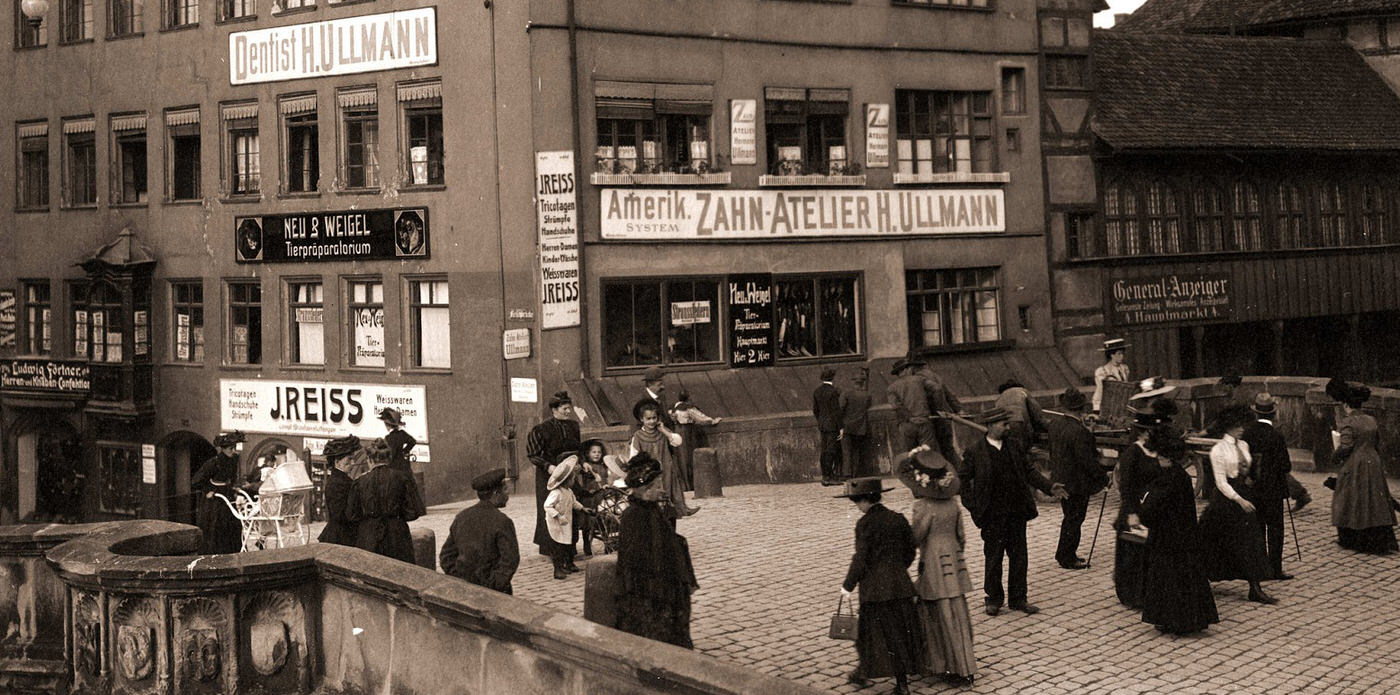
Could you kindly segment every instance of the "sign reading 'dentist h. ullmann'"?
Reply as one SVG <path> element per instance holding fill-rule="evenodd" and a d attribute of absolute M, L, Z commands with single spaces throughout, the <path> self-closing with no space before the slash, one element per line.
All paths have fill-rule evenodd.
<path fill-rule="evenodd" d="M 424 208 L 337 211 L 235 218 L 235 258 L 239 263 L 383 260 L 429 257 L 428 209 Z"/>
<path fill-rule="evenodd" d="M 1115 325 L 1221 320 L 1231 318 L 1231 281 L 1229 273 L 1205 273 L 1183 274 L 1166 273 L 1129 278 L 1110 279 L 1108 289 L 1112 320 Z"/>
<path fill-rule="evenodd" d="M 1005 232 L 1004 197 L 1000 189 L 925 189 L 904 191 L 812 190 L 775 191 L 771 190 L 603 189 L 600 194 L 601 235 L 605 239 L 652 240 L 749 239 L 878 235 L 910 235 Z"/>
<path fill-rule="evenodd" d="M 436 64 L 437 58 L 435 7 L 417 9 L 231 33 L 228 46 L 231 84 L 236 85 L 368 72 Z"/>
<path fill-rule="evenodd" d="M 225 430 L 332 438 L 353 434 L 367 441 L 384 435 L 386 430 L 376 414 L 387 406 L 401 411 L 405 423 L 403 429 L 421 443 L 427 443 L 425 388 L 421 386 L 284 381 L 278 380 L 240 380 L 220 379 L 221 427 Z"/>

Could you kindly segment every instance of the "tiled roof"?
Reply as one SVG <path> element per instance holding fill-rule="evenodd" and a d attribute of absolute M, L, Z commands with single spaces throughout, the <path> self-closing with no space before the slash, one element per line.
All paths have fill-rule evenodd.
<path fill-rule="evenodd" d="M 1400 12 L 1400 0 L 1149 0 L 1114 28 L 1128 31 L 1151 32 L 1175 31 L 1186 32 L 1223 32 L 1250 26 L 1258 26 L 1305 20 L 1316 20 L 1360 14 Z"/>
<path fill-rule="evenodd" d="M 1094 67 L 1097 100 L 1094 133 L 1113 149 L 1297 149 L 1327 151 L 1400 151 L 1400 99 L 1355 51 L 1342 42 L 1277 38 L 1134 34 L 1114 30 L 1094 33 Z"/>

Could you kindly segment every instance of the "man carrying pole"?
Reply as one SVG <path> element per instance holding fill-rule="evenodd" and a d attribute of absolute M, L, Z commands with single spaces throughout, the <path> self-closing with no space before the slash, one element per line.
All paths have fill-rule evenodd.
<path fill-rule="evenodd" d="M 1076 554 L 1081 537 L 1081 527 L 1086 517 L 1090 498 L 1108 485 L 1108 475 L 1100 463 L 1094 435 L 1083 423 L 1083 417 L 1090 404 L 1084 394 L 1074 387 L 1069 387 L 1056 398 L 1064 416 L 1049 419 L 1049 440 L 1052 480 L 1063 484 L 1068 495 L 1061 503 L 1063 514 L 1055 561 L 1063 568 L 1073 570 L 1087 569 L 1088 563 Z"/>

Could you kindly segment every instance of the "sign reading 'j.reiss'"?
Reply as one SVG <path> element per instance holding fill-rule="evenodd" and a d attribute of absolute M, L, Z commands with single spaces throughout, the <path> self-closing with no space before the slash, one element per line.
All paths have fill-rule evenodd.
<path fill-rule="evenodd" d="M 337 211 L 235 218 L 235 260 L 241 263 L 382 260 L 426 258 L 430 255 L 428 210 L 424 208 Z"/>
<path fill-rule="evenodd" d="M 231 33 L 228 39 L 230 82 L 235 85 L 350 74 L 437 64 L 436 17 L 434 6 L 416 9 Z"/>

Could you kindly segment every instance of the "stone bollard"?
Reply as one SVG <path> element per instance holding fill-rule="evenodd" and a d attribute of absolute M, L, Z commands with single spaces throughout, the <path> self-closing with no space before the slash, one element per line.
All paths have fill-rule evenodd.
<path fill-rule="evenodd" d="M 695 450 L 693 456 L 694 491 L 696 498 L 722 497 L 723 495 L 716 453 L 713 448 L 703 447 Z"/>
<path fill-rule="evenodd" d="M 584 619 L 609 627 L 616 627 L 617 619 L 616 555 L 601 555 L 592 557 L 586 565 L 584 596 Z"/>
<path fill-rule="evenodd" d="M 437 552 L 435 538 L 435 533 L 432 529 L 422 528 L 411 528 L 411 537 L 415 564 L 431 570 L 437 570 Z"/>

